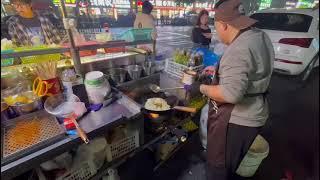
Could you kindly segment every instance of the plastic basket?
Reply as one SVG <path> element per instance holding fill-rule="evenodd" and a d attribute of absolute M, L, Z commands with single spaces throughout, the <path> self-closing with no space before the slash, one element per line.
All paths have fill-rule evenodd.
<path fill-rule="evenodd" d="M 39 63 L 49 61 L 59 61 L 61 57 L 62 56 L 58 53 L 54 53 L 56 54 L 52 54 L 36 55 L 32 56 L 20 57 L 22 62 L 22 64 L 37 63 Z M 39 46 L 37 47 L 20 47 L 15 49 L 15 52 L 29 51 L 42 50 L 49 50 L 53 48 L 49 48 L 46 46 Z"/>
<path fill-rule="evenodd" d="M 188 69 L 188 67 L 184 65 L 174 62 L 172 58 L 168 58 L 167 60 L 166 58 L 165 65 L 165 72 L 169 73 L 168 74 L 180 79 L 181 79 L 183 75 L 183 71 L 186 69 Z M 191 69 L 196 71 L 199 70 L 204 66 L 202 65 L 194 67 Z"/>
<path fill-rule="evenodd" d="M 107 160 L 109 162 L 122 156 L 134 150 L 139 147 L 139 130 L 135 131 L 127 137 L 120 140 L 111 144 L 108 144 L 106 148 Z"/>
<path fill-rule="evenodd" d="M 94 165 L 89 162 L 85 162 L 74 168 L 68 171 L 61 176 L 56 179 L 59 180 L 87 180 L 89 179 L 96 174 L 97 171 L 96 170 L 94 167 Z"/>
<path fill-rule="evenodd" d="M 126 41 L 128 42 L 141 41 L 145 41 L 152 40 L 152 35 L 151 37 L 152 29 L 150 28 L 146 28 L 142 29 L 131 29 L 127 31 L 121 35 L 121 39 Z"/>
<path fill-rule="evenodd" d="M 9 66 L 13 65 L 14 61 L 14 58 L 7 58 L 5 59 L 1 59 L 1 67 Z M 15 51 L 13 50 L 5 50 L 1 51 L 1 54 L 13 53 Z"/>

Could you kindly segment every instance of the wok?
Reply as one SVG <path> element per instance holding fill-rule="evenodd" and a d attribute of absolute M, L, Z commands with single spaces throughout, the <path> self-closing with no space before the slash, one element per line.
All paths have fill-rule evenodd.
<path fill-rule="evenodd" d="M 179 111 L 191 113 L 196 113 L 196 108 L 192 108 L 183 106 L 177 106 L 178 102 L 178 101 L 177 97 L 173 96 L 169 96 L 166 98 L 162 98 L 167 102 L 170 107 L 170 108 L 166 110 L 162 110 L 158 111 L 148 109 L 144 107 L 142 109 L 144 112 L 149 113 L 157 114 L 161 115 L 166 114 L 172 114 L 173 111 Z M 145 105 L 146 102 L 149 98 L 144 101 L 143 105 Z"/>

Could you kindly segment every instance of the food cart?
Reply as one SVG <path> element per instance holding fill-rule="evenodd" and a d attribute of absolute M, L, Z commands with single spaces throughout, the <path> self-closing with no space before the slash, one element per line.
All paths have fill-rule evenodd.
<path fill-rule="evenodd" d="M 10 179 L 36 168 L 37 175 L 45 179 L 43 171 L 54 157 L 61 156 L 70 150 L 88 152 L 94 152 L 92 157 L 98 159 L 97 154 L 103 154 L 98 163 L 92 164 L 90 160 L 79 157 L 77 162 L 68 162 L 64 156 L 65 170 L 55 179 L 99 179 L 104 176 L 111 175 L 114 169 L 139 152 L 147 148 L 154 149 L 156 165 L 154 172 L 176 152 L 180 149 L 197 128 L 197 122 L 193 120 L 200 108 L 205 104 L 205 100 L 187 96 L 185 90 L 180 88 L 166 93 L 155 93 L 150 90 L 150 83 L 163 88 L 182 87 L 181 76 L 186 66 L 178 64 L 171 60 L 161 61 L 156 61 L 143 51 L 134 47 L 141 44 L 152 44 L 151 38 L 141 39 L 135 38 L 131 41 L 118 39 L 104 42 L 75 45 L 72 32 L 67 29 L 70 44 L 66 46 L 24 49 L 17 49 L 13 51 L 1 52 L 1 61 L 5 59 L 21 59 L 22 64 L 7 66 L 2 68 L 2 91 L 16 85 L 18 80 L 12 77 L 16 73 L 20 74 L 34 84 L 36 77 L 23 74 L 26 68 L 39 74 L 34 66 L 43 63 L 44 58 L 55 64 L 56 73 L 60 80 L 60 94 L 65 93 L 66 87 L 61 81 L 61 72 L 67 69 L 74 68 L 79 79 L 77 87 L 72 89 L 77 96 L 80 102 L 88 96 L 88 91 L 83 90 L 85 75 L 91 72 L 102 72 L 108 81 L 109 92 L 104 98 L 100 108 L 91 108 L 76 119 L 68 116 L 63 119 L 49 110 L 50 104 L 50 98 L 57 101 L 58 95 L 38 94 L 40 104 L 38 109 L 17 114 L 15 118 L 5 119 L 1 115 L 2 133 L 1 179 Z M 171 110 L 164 114 L 147 112 L 143 111 L 146 100 L 154 97 L 166 99 L 175 99 L 171 106 L 192 106 L 198 111 L 193 113 L 178 112 Z M 91 144 L 106 144 L 99 149 L 90 150 Z M 75 127 L 68 130 L 68 118 L 71 118 Z M 109 73 L 121 69 L 125 69 L 124 73 Z M 55 61 L 56 56 L 61 57 L 60 54 L 65 54 L 64 59 L 59 58 Z M 121 48 L 120 52 L 112 52 L 116 48 Z M 47 74 L 52 68 L 42 73 Z"/>

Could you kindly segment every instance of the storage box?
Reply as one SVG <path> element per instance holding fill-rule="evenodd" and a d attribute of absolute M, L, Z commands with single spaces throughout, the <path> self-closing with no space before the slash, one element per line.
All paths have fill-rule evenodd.
<path fill-rule="evenodd" d="M 134 150 L 139 147 L 139 131 L 137 130 L 130 133 L 128 133 L 127 137 L 126 137 L 111 144 L 107 144 L 106 151 L 107 157 L 107 161 L 110 162 L 113 160 L 118 158 Z"/>
<path fill-rule="evenodd" d="M 167 60 L 166 58 L 165 67 L 165 72 L 169 73 L 168 74 L 173 76 L 179 79 L 181 79 L 183 75 L 183 71 L 187 69 L 188 69 L 188 67 L 184 65 L 174 62 L 172 58 L 168 58 Z M 201 66 L 191 67 L 193 68 L 191 69 L 196 71 L 201 69 L 202 67 L 203 69 L 203 65 L 199 65 Z"/>
<path fill-rule="evenodd" d="M 97 173 L 96 168 L 95 170 L 94 165 L 89 162 L 85 162 L 79 165 L 79 166 L 68 171 L 61 176 L 56 179 L 58 180 L 87 180 L 89 179 Z"/>

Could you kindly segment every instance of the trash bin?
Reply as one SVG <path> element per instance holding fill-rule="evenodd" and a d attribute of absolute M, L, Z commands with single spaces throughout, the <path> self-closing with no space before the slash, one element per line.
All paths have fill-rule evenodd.
<path fill-rule="evenodd" d="M 240 164 L 236 172 L 239 175 L 243 177 L 252 177 L 255 173 L 260 165 L 263 159 L 264 159 L 268 156 L 269 152 L 269 145 L 267 141 L 260 135 L 258 135 L 250 147 L 250 149 L 249 150 Z"/>

